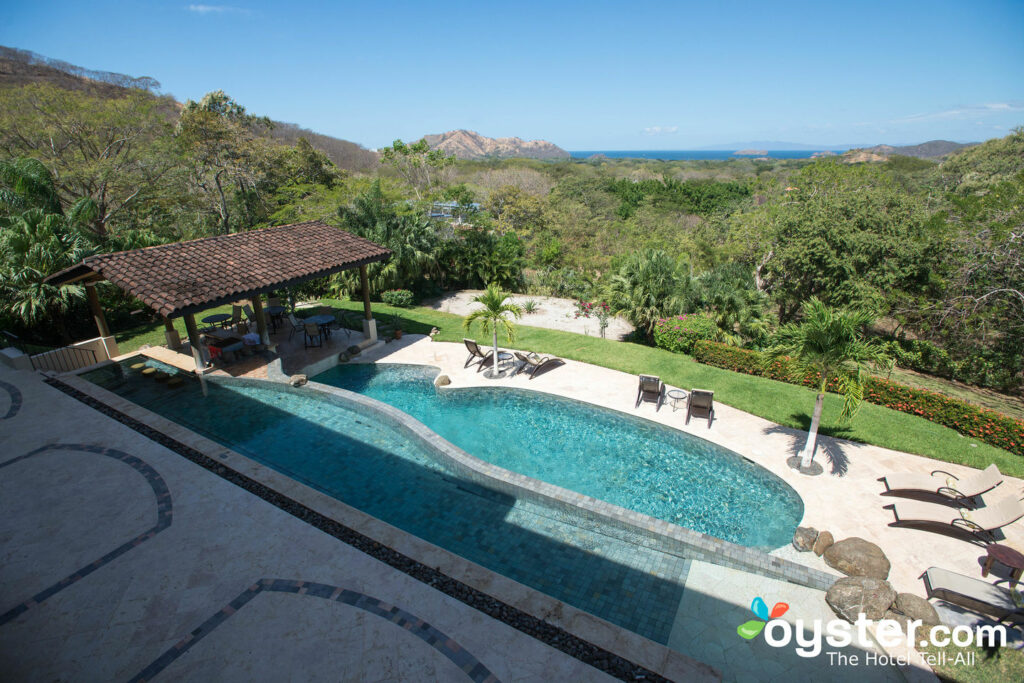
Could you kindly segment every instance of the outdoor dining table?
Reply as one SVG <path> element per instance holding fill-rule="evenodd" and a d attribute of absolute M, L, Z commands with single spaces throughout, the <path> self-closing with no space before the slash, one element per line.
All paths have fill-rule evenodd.
<path fill-rule="evenodd" d="M 208 324 L 222 324 L 232 319 L 231 314 L 223 313 L 219 313 L 217 314 L 212 314 L 202 318 L 202 322 Z"/>
<path fill-rule="evenodd" d="M 334 316 L 327 314 L 321 314 L 302 319 L 304 323 L 312 323 L 318 325 L 324 334 L 329 337 L 331 333 L 330 326 L 335 320 Z"/>

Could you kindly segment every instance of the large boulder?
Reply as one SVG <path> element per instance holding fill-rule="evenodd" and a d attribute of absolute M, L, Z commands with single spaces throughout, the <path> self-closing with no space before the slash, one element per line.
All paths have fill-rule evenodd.
<path fill-rule="evenodd" d="M 291 376 L 289 381 L 292 387 L 299 387 L 305 385 L 308 381 L 308 377 L 304 374 L 297 374 Z"/>
<path fill-rule="evenodd" d="M 434 384 L 438 387 L 451 385 L 451 380 L 449 376 L 445 374 L 441 374 L 436 377 Z"/>
<path fill-rule="evenodd" d="M 861 576 L 884 580 L 888 577 L 891 565 L 884 553 L 877 545 L 858 537 L 851 537 L 835 543 L 825 550 L 823 557 L 829 566 L 849 576 Z"/>
<path fill-rule="evenodd" d="M 925 599 L 917 595 L 906 593 L 899 593 L 896 598 L 892 608 L 892 610 L 912 620 L 920 620 L 925 627 L 930 627 L 939 625 L 941 621 L 934 607 Z"/>
<path fill-rule="evenodd" d="M 819 532 L 812 549 L 815 555 L 822 556 L 825 551 L 834 544 L 834 537 L 828 530 Z"/>
<path fill-rule="evenodd" d="M 793 546 L 799 551 L 806 552 L 811 550 L 818 535 L 817 530 L 811 527 L 798 527 L 795 532 L 792 541 Z"/>
<path fill-rule="evenodd" d="M 826 593 L 826 601 L 837 615 L 851 623 L 855 622 L 860 614 L 864 613 L 867 619 L 876 620 L 883 618 L 896 598 L 896 592 L 887 581 L 861 576 L 851 576 L 838 579 Z"/>

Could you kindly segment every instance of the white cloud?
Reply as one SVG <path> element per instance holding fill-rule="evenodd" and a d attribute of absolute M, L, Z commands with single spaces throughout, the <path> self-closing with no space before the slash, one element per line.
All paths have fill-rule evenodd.
<path fill-rule="evenodd" d="M 643 129 L 643 133 L 646 135 L 670 135 L 678 132 L 678 126 L 651 126 Z"/>
<path fill-rule="evenodd" d="M 941 111 L 915 114 L 895 119 L 892 123 L 911 123 L 923 121 L 936 120 L 962 119 L 1002 113 L 1024 111 L 1024 102 L 1014 101 L 1016 102 L 1003 102 L 961 106 Z"/>
<path fill-rule="evenodd" d="M 230 6 L 217 5 L 189 4 L 186 9 L 191 12 L 197 13 L 202 15 L 211 14 L 238 13 L 248 13 L 247 9 Z"/>

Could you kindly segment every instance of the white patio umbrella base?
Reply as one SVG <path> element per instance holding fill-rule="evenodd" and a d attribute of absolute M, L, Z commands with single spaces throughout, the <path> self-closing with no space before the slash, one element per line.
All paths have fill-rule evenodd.
<path fill-rule="evenodd" d="M 484 372 L 483 376 L 488 379 L 501 379 L 507 377 L 510 373 L 506 370 L 499 370 L 496 375 L 493 368 Z"/>

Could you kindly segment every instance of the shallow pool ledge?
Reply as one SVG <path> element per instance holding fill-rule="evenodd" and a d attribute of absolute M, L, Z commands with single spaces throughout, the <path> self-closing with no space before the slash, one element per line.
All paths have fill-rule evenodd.
<path fill-rule="evenodd" d="M 360 394 L 316 382 L 308 382 L 306 389 L 328 395 L 394 424 L 407 434 L 427 447 L 427 452 L 436 455 L 441 463 L 471 481 L 514 497 L 530 499 L 580 516 L 589 521 L 606 524 L 655 542 L 658 547 L 683 554 L 687 557 L 759 574 L 824 591 L 833 584 L 835 577 L 819 570 L 680 526 L 502 468 L 470 455 L 397 408 Z"/>

